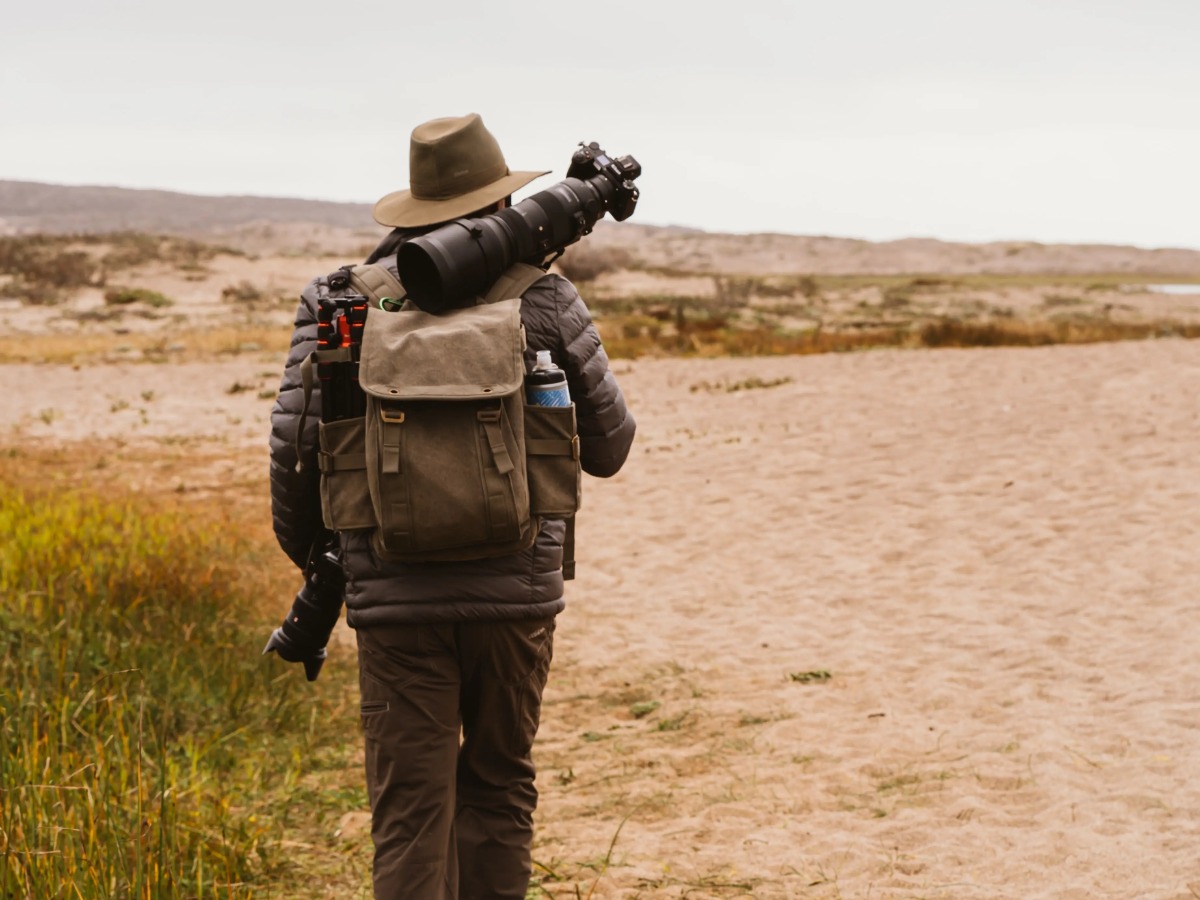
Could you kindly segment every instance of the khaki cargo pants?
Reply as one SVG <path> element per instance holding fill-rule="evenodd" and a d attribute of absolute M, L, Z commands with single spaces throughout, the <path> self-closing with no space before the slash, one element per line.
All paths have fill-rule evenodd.
<path fill-rule="evenodd" d="M 537 801 L 531 750 L 539 722 L 541 700 L 551 660 L 555 620 L 551 618 L 510 622 L 480 622 L 376 627 L 357 631 L 367 780 L 375 850 L 373 872 L 375 900 L 524 900 L 531 870 L 532 815 Z"/>

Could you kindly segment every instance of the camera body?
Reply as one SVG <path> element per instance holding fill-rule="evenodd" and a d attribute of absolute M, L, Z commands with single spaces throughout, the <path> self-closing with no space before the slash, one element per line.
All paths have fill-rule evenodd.
<path fill-rule="evenodd" d="M 623 221 L 631 216 L 635 209 L 639 194 L 633 183 L 641 173 L 641 166 L 631 155 L 612 159 L 595 142 L 581 146 L 574 152 L 566 177 L 585 181 L 602 174 L 614 186 L 608 202 L 607 212 L 617 221 Z"/>
<path fill-rule="evenodd" d="M 425 312 L 439 313 L 458 306 L 483 292 L 517 261 L 538 265 L 591 232 L 596 222 L 607 213 L 620 222 L 633 214 L 640 194 L 633 181 L 641 175 L 641 165 L 631 156 L 611 158 L 596 142 L 580 145 L 573 153 L 566 179 L 507 208 L 482 217 L 457 219 L 431 232 L 405 242 L 398 251 L 397 265 L 409 300 Z"/>
<path fill-rule="evenodd" d="M 305 570 L 305 580 L 295 597 L 293 604 L 280 627 L 272 633 L 263 653 L 275 651 L 286 661 L 303 663 L 307 681 L 315 681 L 326 659 L 326 647 L 333 628 L 338 620 L 343 602 L 344 576 L 340 561 L 340 550 L 336 534 L 328 531 L 312 548 Z"/>

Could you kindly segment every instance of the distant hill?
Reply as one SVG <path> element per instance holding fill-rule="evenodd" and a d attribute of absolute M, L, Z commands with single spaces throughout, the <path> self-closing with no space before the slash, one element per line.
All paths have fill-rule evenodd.
<path fill-rule="evenodd" d="M 370 205 L 364 204 L 252 196 L 204 196 L 160 190 L 147 190 L 100 186 L 74 186 L 0 180 L 0 235 L 37 232 L 60 233 L 96 233 L 126 230 L 195 235 L 222 232 L 253 224 L 304 222 L 340 228 L 361 228 L 373 225 Z"/>
<path fill-rule="evenodd" d="M 608 248 L 628 252 L 643 266 L 694 274 L 746 274 L 899 275 L 916 273 L 1026 275 L 1064 275 L 1111 274 L 1176 276 L 1187 279 L 1200 278 L 1200 250 L 1175 248 L 1150 249 L 1131 246 L 1094 244 L 1048 244 L 1026 241 L 963 243 L 916 237 L 879 242 L 837 237 L 769 233 L 727 234 L 626 223 L 598 229 L 587 241 L 594 253 Z"/>
<path fill-rule="evenodd" d="M 1154 249 L 1112 245 L 1045 244 L 1023 241 L 960 243 L 917 237 L 881 242 L 835 237 L 780 234 L 725 234 L 675 226 L 664 227 L 604 220 L 580 247 L 583 252 L 612 252 L 632 266 L 686 274 L 940 274 L 1083 275 L 1095 273 L 1168 276 L 1200 280 L 1200 250 L 1178 248 Z M 204 196 L 168 191 L 92 186 L 70 186 L 0 180 L 0 234 L 134 231 L 184 235 L 235 246 L 249 252 L 315 255 L 366 252 L 386 230 L 374 223 L 368 204 L 251 196 Z"/>

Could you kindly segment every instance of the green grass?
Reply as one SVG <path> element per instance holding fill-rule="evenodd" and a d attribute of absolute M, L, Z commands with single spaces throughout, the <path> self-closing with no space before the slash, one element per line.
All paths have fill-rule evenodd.
<path fill-rule="evenodd" d="M 196 524 L 188 514 L 145 511 L 132 500 L 108 500 L 62 492 L 29 493 L 0 482 L 0 690 L 0 897 L 229 898 L 273 894 L 300 876 L 279 845 L 285 834 L 313 826 L 322 811 L 319 791 L 309 804 L 295 804 L 313 760 L 344 767 L 348 715 L 329 708 L 347 674 L 327 665 L 321 694 L 306 683 L 298 669 L 258 655 L 269 631 L 237 570 L 251 551 L 223 521 Z M 355 809 L 365 804 L 338 796 L 336 801 Z"/>
<path fill-rule="evenodd" d="M 158 292 L 144 288 L 124 287 L 115 287 L 105 291 L 104 298 L 106 304 L 112 306 L 121 306 L 141 303 L 154 308 L 160 308 L 173 305 L 174 301 Z"/>

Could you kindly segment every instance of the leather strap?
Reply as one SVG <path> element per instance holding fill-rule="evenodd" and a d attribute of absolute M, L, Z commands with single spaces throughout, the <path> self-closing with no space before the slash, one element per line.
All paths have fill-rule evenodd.
<path fill-rule="evenodd" d="M 547 274 L 546 271 L 537 266 L 525 263 L 516 263 L 504 272 L 483 297 L 484 303 L 494 303 L 502 300 L 520 298 L 535 283 Z"/>
<path fill-rule="evenodd" d="M 482 425 L 489 444 L 494 462 L 499 473 L 505 475 L 514 470 L 515 466 L 505 445 L 501 425 L 501 409 L 497 407 L 493 409 L 481 410 L 477 413 L 477 419 Z"/>
<path fill-rule="evenodd" d="M 336 454 L 320 451 L 318 455 L 318 466 L 322 474 L 332 474 L 340 472 L 366 469 L 366 453 L 354 453 Z"/>
<path fill-rule="evenodd" d="M 349 270 L 350 282 L 356 290 L 376 303 L 385 298 L 398 301 L 407 296 L 402 284 L 383 263 L 373 263 L 375 264 L 355 266 Z"/>
<path fill-rule="evenodd" d="M 579 459 L 579 443 L 577 435 L 570 440 L 556 439 L 526 439 L 526 455 L 541 456 L 566 456 L 575 459 Z"/>
<path fill-rule="evenodd" d="M 571 580 L 575 579 L 576 565 L 574 556 L 575 546 L 575 516 L 565 520 L 566 529 L 563 546 L 563 561 L 562 568 L 564 580 Z"/>

